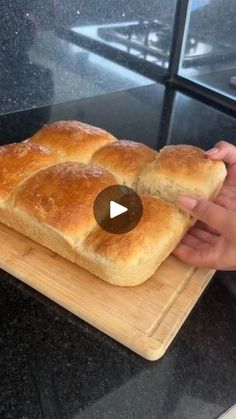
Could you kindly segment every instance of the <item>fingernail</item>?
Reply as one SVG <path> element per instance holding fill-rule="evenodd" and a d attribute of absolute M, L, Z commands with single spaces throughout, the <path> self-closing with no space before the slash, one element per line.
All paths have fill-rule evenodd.
<path fill-rule="evenodd" d="M 220 151 L 219 150 L 219 149 L 215 147 L 205 152 L 208 154 L 214 154 Z"/>
<path fill-rule="evenodd" d="M 184 195 L 177 197 L 178 202 L 185 208 L 189 210 L 193 210 L 194 208 L 197 204 L 197 199 L 187 196 L 182 196 Z"/>

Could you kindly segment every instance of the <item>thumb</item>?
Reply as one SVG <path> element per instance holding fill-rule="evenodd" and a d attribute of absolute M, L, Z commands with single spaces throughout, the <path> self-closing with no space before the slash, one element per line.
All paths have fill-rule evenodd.
<path fill-rule="evenodd" d="M 216 144 L 214 148 L 210 150 L 205 153 L 207 157 L 213 160 L 222 160 L 227 166 L 227 177 L 224 183 L 225 185 L 234 186 L 235 186 L 236 180 L 236 147 L 233 145 L 224 141 L 221 141 Z"/>
<path fill-rule="evenodd" d="M 236 233 L 236 213 L 232 211 L 226 209 L 216 204 L 206 200 L 188 196 L 182 195 L 178 197 L 178 202 L 182 208 L 189 211 L 198 219 L 202 221 L 215 229 L 224 236 L 229 238 Z"/>
<path fill-rule="evenodd" d="M 225 141 L 219 141 L 215 146 L 214 148 L 205 152 L 206 156 L 214 160 L 221 160 L 225 162 L 228 166 L 231 166 L 236 164 L 236 147 L 232 144 L 229 143 Z"/>

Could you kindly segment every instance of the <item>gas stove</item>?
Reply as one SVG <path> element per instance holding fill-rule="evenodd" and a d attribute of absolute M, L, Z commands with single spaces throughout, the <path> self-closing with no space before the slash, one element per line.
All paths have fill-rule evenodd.
<path fill-rule="evenodd" d="M 103 39 L 107 41 L 111 41 L 122 44 L 122 45 L 127 47 L 127 51 L 131 53 L 136 51 L 140 52 L 143 58 L 147 58 L 147 55 L 151 55 L 155 57 L 167 59 L 170 53 L 171 33 L 171 29 L 169 25 L 161 23 L 157 20 L 152 21 L 141 21 L 137 23 L 132 23 L 118 26 L 100 27 L 98 30 L 98 34 Z"/>
<path fill-rule="evenodd" d="M 171 47 L 173 26 L 156 20 L 149 21 L 145 20 L 137 22 L 123 25 L 105 26 L 98 28 L 98 35 L 107 42 L 115 42 L 118 49 L 122 46 L 131 54 L 139 55 L 140 58 L 158 63 L 162 62 L 165 66 L 169 61 Z M 201 33 L 194 32 L 190 33 L 186 41 L 186 46 L 183 66 L 193 65 L 194 63 L 199 64 L 209 63 L 230 55 L 235 56 L 235 48 L 233 44 L 226 42 L 218 42 L 215 46 L 210 35 L 201 31 Z"/>
<path fill-rule="evenodd" d="M 168 68 L 170 59 L 173 29 L 173 25 L 155 19 L 149 20 L 132 21 L 99 25 L 76 25 L 69 28 L 61 26 L 57 33 L 62 37 L 71 41 L 82 47 L 101 55 L 117 63 L 135 70 L 150 77 L 156 76 L 157 67 L 165 73 L 165 69 Z M 234 59 L 236 57 L 234 40 L 215 40 L 210 29 L 207 31 L 190 31 L 186 41 L 186 47 L 182 67 L 189 67 L 194 68 L 203 65 L 209 66 L 209 64 L 217 63 L 223 63 L 227 60 Z"/>

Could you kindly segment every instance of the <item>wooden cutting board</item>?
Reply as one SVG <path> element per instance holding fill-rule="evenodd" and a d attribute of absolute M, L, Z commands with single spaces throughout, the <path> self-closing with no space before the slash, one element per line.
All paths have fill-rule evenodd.
<path fill-rule="evenodd" d="M 0 223 L 0 267 L 9 273 L 43 294 L 103 332 L 142 356 L 149 360 L 156 360 L 163 355 L 213 275 L 215 271 L 206 269 L 198 269 L 185 265 L 172 256 L 167 259 L 150 279 L 140 286 L 127 288 L 116 287 L 106 283 L 88 272 Z"/>

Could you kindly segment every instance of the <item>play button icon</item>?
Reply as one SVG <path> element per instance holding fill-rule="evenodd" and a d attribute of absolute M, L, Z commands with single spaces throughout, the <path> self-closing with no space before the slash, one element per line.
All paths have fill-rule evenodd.
<path fill-rule="evenodd" d="M 142 202 L 137 193 L 132 189 L 123 185 L 113 185 L 102 190 L 97 197 L 94 203 L 94 216 L 98 225 L 109 233 L 118 234 L 126 233 L 133 229 L 139 222 L 142 216 L 143 211 Z"/>
<path fill-rule="evenodd" d="M 110 201 L 110 218 L 114 218 L 128 211 L 128 208 L 116 202 L 112 201 Z"/>

